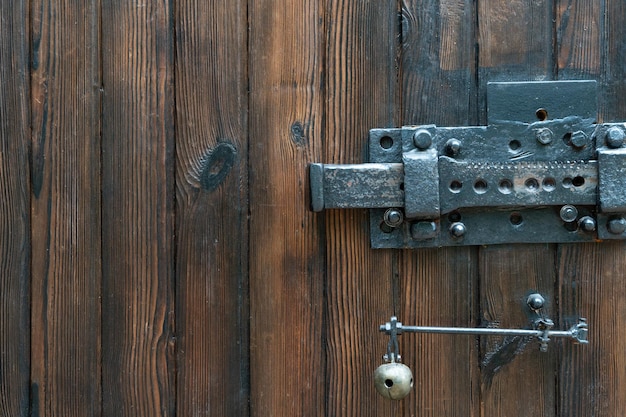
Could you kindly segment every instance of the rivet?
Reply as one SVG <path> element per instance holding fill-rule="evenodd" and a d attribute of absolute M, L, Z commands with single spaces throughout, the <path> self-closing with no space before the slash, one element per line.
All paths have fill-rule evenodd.
<path fill-rule="evenodd" d="M 625 134 L 622 128 L 617 126 L 613 126 L 607 130 L 605 137 L 605 141 L 608 147 L 613 148 L 620 148 L 624 142 Z"/>
<path fill-rule="evenodd" d="M 459 222 L 454 222 L 450 227 L 449 231 L 451 236 L 454 238 L 460 239 L 461 238 L 465 235 L 467 231 L 466 227 L 463 223 Z"/>
<path fill-rule="evenodd" d="M 545 303 L 545 300 L 543 296 L 537 293 L 533 293 L 535 294 L 530 294 L 527 299 L 527 305 L 533 310 L 537 310 L 542 309 Z"/>
<path fill-rule="evenodd" d="M 452 138 L 447 141 L 445 145 L 445 152 L 448 156 L 453 157 L 457 156 L 460 153 L 462 145 L 461 141 L 455 138 Z"/>
<path fill-rule="evenodd" d="M 400 226 L 402 223 L 404 219 L 403 217 L 403 213 L 399 210 L 398 209 L 390 208 L 385 213 L 383 218 L 385 223 L 389 226 L 394 228 Z"/>
<path fill-rule="evenodd" d="M 552 142 L 553 136 L 553 132 L 548 128 L 540 128 L 535 131 L 535 136 L 538 142 L 544 145 L 546 145 Z"/>
<path fill-rule="evenodd" d="M 575 221 L 578 215 L 578 211 L 574 206 L 570 205 L 564 205 L 560 210 L 560 216 L 563 221 L 567 223 L 570 223 Z"/>
<path fill-rule="evenodd" d="M 431 133 L 427 130 L 423 129 L 419 129 L 414 133 L 413 138 L 414 145 L 421 150 L 425 150 L 429 148 L 432 144 L 432 137 Z"/>
<path fill-rule="evenodd" d="M 619 235 L 623 234 L 626 230 L 626 220 L 622 217 L 614 217 L 608 221 L 607 227 L 608 231 L 612 234 Z"/>
<path fill-rule="evenodd" d="M 583 216 L 579 221 L 579 225 L 582 230 L 588 232 L 592 232 L 596 230 L 596 222 L 594 218 L 590 216 Z"/>
<path fill-rule="evenodd" d="M 588 144 L 589 138 L 584 132 L 579 130 L 572 133 L 571 137 L 570 142 L 572 146 L 579 149 L 583 148 Z"/>
<path fill-rule="evenodd" d="M 413 239 L 418 240 L 426 240 L 434 238 L 437 236 L 437 224 L 433 221 L 419 221 L 411 225 L 411 235 Z"/>

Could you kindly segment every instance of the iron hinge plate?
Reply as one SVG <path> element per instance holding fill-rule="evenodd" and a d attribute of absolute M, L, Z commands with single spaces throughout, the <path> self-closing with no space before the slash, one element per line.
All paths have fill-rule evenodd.
<path fill-rule="evenodd" d="M 517 243 L 578 242 L 626 238 L 626 151 L 624 147 L 625 127 L 623 123 L 595 124 L 596 107 L 596 81 L 567 81 L 555 82 L 489 83 L 488 88 L 488 125 L 475 127 L 406 126 L 401 128 L 371 129 L 369 137 L 369 163 L 342 165 L 311 164 L 310 173 L 313 211 L 335 208 L 369 208 L 372 248 L 409 248 Z"/>

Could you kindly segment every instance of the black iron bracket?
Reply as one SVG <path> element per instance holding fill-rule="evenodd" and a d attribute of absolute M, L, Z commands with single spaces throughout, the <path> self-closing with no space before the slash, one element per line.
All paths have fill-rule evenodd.
<path fill-rule="evenodd" d="M 312 209 L 371 208 L 370 222 L 371 242 L 373 248 L 408 248 L 515 243 L 582 242 L 626 238 L 626 125 L 622 123 L 595 124 L 597 111 L 596 81 L 489 83 L 487 90 L 488 125 L 473 127 L 406 126 L 401 128 L 371 129 L 369 137 L 369 163 L 346 165 L 313 164 L 309 167 Z"/>

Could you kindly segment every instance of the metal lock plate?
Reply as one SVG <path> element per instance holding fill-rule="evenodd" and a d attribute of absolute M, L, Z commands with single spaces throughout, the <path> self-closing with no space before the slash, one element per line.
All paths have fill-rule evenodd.
<path fill-rule="evenodd" d="M 330 208 L 370 208 L 371 245 L 375 248 L 408 248 L 515 243 L 578 242 L 626 238 L 626 151 L 624 147 L 625 127 L 623 123 L 595 124 L 596 106 L 596 81 L 567 81 L 558 82 L 490 83 L 488 87 L 488 126 L 468 127 L 407 126 L 395 129 L 371 129 L 369 140 L 369 163 L 352 165 L 311 164 L 310 171 L 313 210 L 317 211 Z"/>

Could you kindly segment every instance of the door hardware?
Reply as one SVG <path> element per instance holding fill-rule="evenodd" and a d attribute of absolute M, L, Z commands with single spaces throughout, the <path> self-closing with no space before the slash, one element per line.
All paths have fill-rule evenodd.
<path fill-rule="evenodd" d="M 399 346 L 397 337 L 403 333 L 427 333 L 504 336 L 513 337 L 536 337 L 539 341 L 541 351 L 546 353 L 551 337 L 571 338 L 577 344 L 588 344 L 588 325 L 585 318 L 579 318 L 578 323 L 572 326 L 567 330 L 552 330 L 554 323 L 551 319 L 544 317 L 540 311 L 545 302 L 544 296 L 535 293 L 528 296 L 526 303 L 534 317 L 531 322 L 531 329 L 472 328 L 452 327 L 406 326 L 399 322 L 395 316 L 391 317 L 390 321 L 380 326 L 379 330 L 390 336 L 386 352 L 383 356 L 384 363 L 377 368 L 374 373 L 374 381 L 377 391 L 386 398 L 398 400 L 408 395 L 413 384 L 412 373 L 409 367 L 401 363 L 401 356 L 399 352 Z"/>
<path fill-rule="evenodd" d="M 315 163 L 309 166 L 312 209 L 369 208 L 371 245 L 375 248 L 408 248 L 515 243 L 585 242 L 612 239 L 626 239 L 626 125 L 622 123 L 596 124 L 596 81 L 559 81 L 542 82 L 489 83 L 487 88 L 488 110 L 488 125 L 473 127 L 439 127 L 431 125 L 369 130 L 369 163 L 340 165 Z"/>

